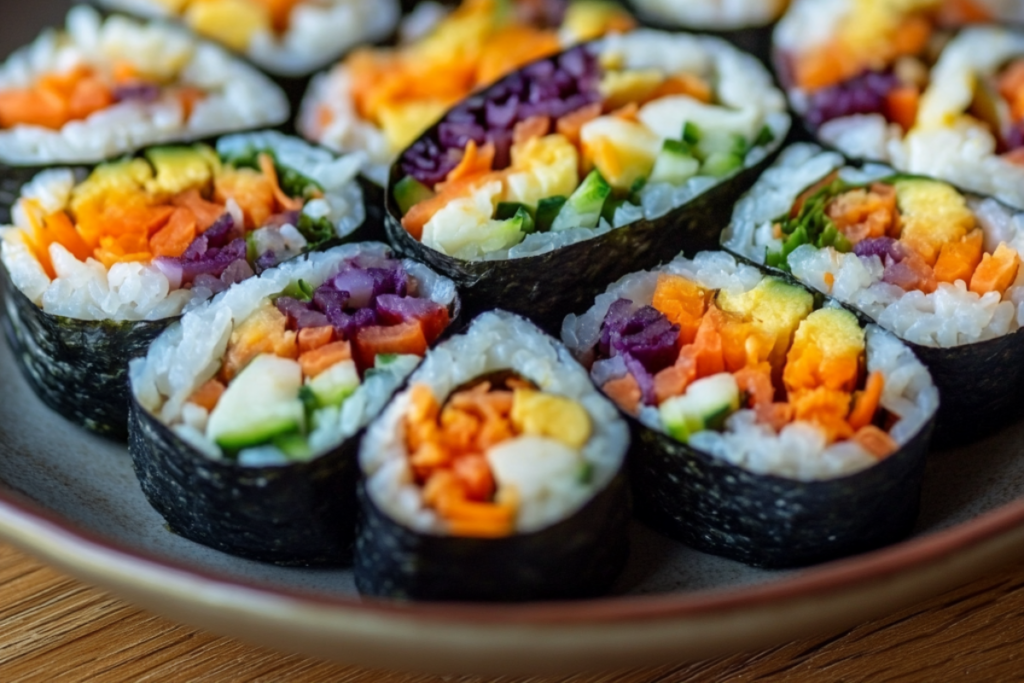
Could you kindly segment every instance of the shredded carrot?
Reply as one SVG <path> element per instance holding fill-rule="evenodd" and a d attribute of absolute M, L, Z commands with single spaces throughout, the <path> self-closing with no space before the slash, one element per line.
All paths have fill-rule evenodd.
<path fill-rule="evenodd" d="M 352 351 L 350 343 L 346 341 L 337 341 L 303 353 L 298 358 L 304 376 L 312 378 L 317 376 L 338 363 L 352 358 Z"/>
<path fill-rule="evenodd" d="M 286 211 L 298 211 L 302 209 L 304 202 L 302 198 L 291 198 L 282 190 L 280 186 L 274 161 L 267 153 L 261 153 L 258 157 L 258 163 L 263 174 L 271 184 L 274 196 L 281 210 Z"/>
<path fill-rule="evenodd" d="M 171 204 L 176 207 L 186 208 L 192 213 L 196 221 L 196 227 L 199 232 L 204 232 L 218 220 L 226 211 L 225 206 L 205 200 L 195 187 L 175 196 L 171 200 Z"/>
<path fill-rule="evenodd" d="M 313 328 L 304 328 L 298 331 L 297 340 L 300 355 L 318 349 L 331 343 L 334 335 L 334 329 L 331 325 Z"/>
<path fill-rule="evenodd" d="M 149 240 L 150 251 L 154 257 L 163 256 L 178 258 L 185 252 L 196 236 L 196 220 L 192 212 L 185 208 L 176 208 L 165 226 L 155 233 Z"/>
<path fill-rule="evenodd" d="M 709 83 L 697 75 L 685 73 L 680 73 L 667 77 L 645 100 L 649 101 L 672 95 L 686 95 L 705 103 L 710 103 L 713 98 L 713 92 Z"/>
<path fill-rule="evenodd" d="M 580 142 L 580 132 L 582 127 L 588 122 L 600 116 L 602 109 L 601 103 L 596 102 L 580 108 L 561 117 L 557 120 L 556 127 L 556 132 L 566 137 L 573 145 L 578 146 Z"/>
<path fill-rule="evenodd" d="M 479 148 L 474 140 L 469 140 L 459 164 L 447 175 L 445 183 L 457 183 L 458 181 L 488 173 L 492 170 L 495 152 L 494 143 L 488 142 Z"/>
<path fill-rule="evenodd" d="M 881 460 L 896 452 L 898 446 L 891 436 L 874 425 L 868 425 L 859 429 L 853 434 L 852 439 L 860 445 L 873 456 L 877 459 Z"/>
<path fill-rule="evenodd" d="M 368 327 L 360 330 L 354 342 L 354 357 L 359 367 L 363 370 L 374 367 L 376 356 L 383 354 L 398 354 L 424 356 L 427 349 L 427 342 L 421 325 L 417 321 L 386 327 Z"/>
<path fill-rule="evenodd" d="M 455 461 L 453 465 L 453 471 L 462 484 L 470 500 L 479 501 L 489 501 L 495 493 L 495 482 L 489 465 L 484 457 L 478 454 L 470 454 Z"/>
<path fill-rule="evenodd" d="M 966 284 L 971 282 L 972 276 L 983 258 L 983 231 L 976 229 L 957 242 L 950 242 L 943 244 L 934 268 L 935 279 L 939 282 L 955 283 L 959 279 Z"/>
<path fill-rule="evenodd" d="M 542 137 L 548 134 L 551 127 L 551 119 L 547 116 L 533 116 L 516 124 L 513 129 L 513 144 L 519 145 L 532 139 Z"/>
<path fill-rule="evenodd" d="M 828 289 L 828 292 L 831 292 L 835 281 L 834 275 L 830 272 L 825 272 L 823 279 Z"/>
<path fill-rule="evenodd" d="M 899 125 L 905 131 L 909 131 L 915 124 L 919 107 L 920 93 L 915 86 L 901 86 L 890 91 L 885 97 L 885 113 L 887 118 Z"/>
<path fill-rule="evenodd" d="M 637 117 L 639 109 L 637 102 L 632 101 L 627 104 L 611 112 L 610 115 L 627 121 L 635 122 L 639 121 Z"/>
<path fill-rule="evenodd" d="M 697 377 L 706 377 L 723 372 L 725 368 L 721 335 L 720 330 L 725 321 L 725 315 L 712 303 L 705 314 L 697 331 L 693 344 L 696 359 Z"/>
<path fill-rule="evenodd" d="M 983 295 L 989 292 L 998 292 L 1001 296 L 1016 279 L 1020 263 L 1020 258 L 1016 250 L 1001 242 L 993 254 L 984 254 L 981 261 L 971 279 L 969 290 L 978 294 Z"/>
<path fill-rule="evenodd" d="M 184 120 L 188 121 L 191 117 L 196 105 L 206 97 L 206 93 L 201 89 L 193 87 L 182 87 L 177 90 L 175 94 L 182 108 L 183 116 Z"/>
<path fill-rule="evenodd" d="M 884 376 L 878 371 L 874 371 L 868 378 L 865 388 L 855 400 L 855 405 L 850 414 L 848 421 L 854 430 L 858 430 L 868 425 L 874 420 L 885 384 Z"/>
<path fill-rule="evenodd" d="M 622 377 L 608 381 L 602 388 L 603 392 L 625 412 L 634 415 L 638 413 L 642 395 L 638 382 L 632 374 L 628 373 Z"/>
<path fill-rule="evenodd" d="M 210 379 L 196 390 L 187 401 L 204 408 L 209 412 L 213 411 L 220 399 L 226 389 L 225 385 L 216 379 Z"/>

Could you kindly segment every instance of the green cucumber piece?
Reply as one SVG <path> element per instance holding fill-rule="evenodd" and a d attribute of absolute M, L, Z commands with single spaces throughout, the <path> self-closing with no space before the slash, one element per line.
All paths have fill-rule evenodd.
<path fill-rule="evenodd" d="M 207 436 L 226 451 L 231 452 L 268 443 L 278 436 L 303 430 L 305 423 L 305 408 L 298 396 L 302 383 L 302 371 L 297 362 L 264 353 L 252 360 L 229 385 L 211 415 L 207 425 Z"/>
<path fill-rule="evenodd" d="M 698 125 L 691 122 L 685 122 L 682 133 L 682 141 L 691 146 L 697 145 L 704 135 Z"/>
<path fill-rule="evenodd" d="M 744 161 L 744 157 L 731 152 L 712 152 L 702 164 L 700 174 L 718 178 L 722 178 L 742 168 Z"/>
<path fill-rule="evenodd" d="M 294 461 L 302 461 L 309 460 L 314 454 L 310 446 L 306 437 L 300 433 L 296 432 L 283 435 L 274 438 L 271 443 L 285 454 L 288 459 Z"/>
<path fill-rule="evenodd" d="M 406 214 L 413 206 L 434 196 L 434 192 L 432 190 L 412 176 L 406 176 L 395 184 L 393 195 L 398 205 L 402 215 Z"/>
<path fill-rule="evenodd" d="M 665 140 L 662 149 L 656 159 L 650 178 L 650 182 L 668 183 L 674 185 L 682 185 L 699 172 L 701 166 L 700 161 L 693 157 L 689 145 L 683 142 L 672 140 Z"/>
<path fill-rule="evenodd" d="M 359 376 L 354 361 L 350 360 L 345 360 L 337 363 L 308 381 L 306 385 L 315 397 L 317 408 L 339 406 L 358 389 L 360 382 Z"/>
<path fill-rule="evenodd" d="M 589 228 L 594 228 L 598 225 L 605 202 L 611 194 L 612 188 L 596 169 L 591 171 L 580 185 L 573 193 L 559 212 L 551 227 L 551 231 L 560 231 L 578 227 Z"/>
<path fill-rule="evenodd" d="M 740 391 L 735 379 L 730 373 L 722 373 L 696 381 L 690 385 L 684 395 L 671 398 L 663 402 L 659 410 L 663 424 L 670 435 L 683 443 L 687 443 L 693 434 L 705 430 L 720 430 L 724 425 L 725 420 L 740 407 Z"/>
<path fill-rule="evenodd" d="M 536 231 L 541 232 L 546 232 L 550 230 L 557 216 L 568 200 L 566 196 L 553 196 L 539 201 L 535 216 Z"/>

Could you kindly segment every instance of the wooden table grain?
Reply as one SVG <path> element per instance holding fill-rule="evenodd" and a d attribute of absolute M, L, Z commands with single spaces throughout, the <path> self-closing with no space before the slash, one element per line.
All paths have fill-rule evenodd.
<path fill-rule="evenodd" d="M 485 683 L 490 679 L 460 676 L 438 677 L 364 670 L 270 651 L 176 624 L 143 611 L 56 572 L 7 545 L 0 545 L 0 680 L 9 683 L 28 681 L 232 681 L 369 683 Z M 882 683 L 886 681 L 1024 681 L 1024 568 L 1021 564 L 927 602 L 841 633 L 813 638 L 767 650 L 689 664 L 602 674 L 526 678 L 508 677 L 496 679 L 502 683 L 679 683 L 693 681 L 761 682 L 802 680 Z"/>

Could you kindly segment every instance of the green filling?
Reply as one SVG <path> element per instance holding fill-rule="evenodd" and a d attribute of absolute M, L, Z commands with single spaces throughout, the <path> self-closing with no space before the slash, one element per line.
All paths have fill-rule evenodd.
<path fill-rule="evenodd" d="M 221 160 L 238 168 L 249 168 L 260 170 L 258 159 L 261 154 L 267 154 L 273 161 L 281 190 L 290 197 L 307 200 L 322 196 L 324 192 L 322 187 L 315 181 L 290 167 L 284 166 L 279 163 L 274 150 L 264 149 L 250 149 L 240 154 L 223 156 Z"/>
<path fill-rule="evenodd" d="M 564 196 L 555 196 L 539 200 L 535 215 L 535 228 L 537 232 L 549 232 L 555 220 L 562 208 L 569 199 Z"/>
<path fill-rule="evenodd" d="M 779 249 L 766 251 L 765 265 L 789 272 L 788 256 L 797 248 L 805 244 L 810 244 L 820 249 L 832 247 L 843 254 L 852 251 L 852 244 L 836 227 L 834 223 L 826 214 L 826 207 L 835 196 L 859 187 L 837 178 L 827 185 L 820 188 L 807 199 L 796 216 L 791 218 L 788 214 L 775 221 L 780 227 L 783 237 L 782 245 Z"/>
<path fill-rule="evenodd" d="M 588 228 L 596 228 L 599 222 L 605 202 L 612 193 L 612 188 L 596 169 L 591 171 L 580 185 L 567 200 L 551 226 L 551 230 L 558 231 L 579 227 Z"/>
<path fill-rule="evenodd" d="M 428 187 L 412 176 L 406 176 L 397 182 L 394 187 L 393 194 L 402 215 L 406 214 L 413 206 L 434 196 L 434 192 Z"/>
<path fill-rule="evenodd" d="M 308 242 L 307 250 L 314 250 L 318 248 L 335 237 L 335 227 L 327 217 L 315 219 L 305 214 L 301 214 L 299 218 L 297 228 L 299 231 Z"/>

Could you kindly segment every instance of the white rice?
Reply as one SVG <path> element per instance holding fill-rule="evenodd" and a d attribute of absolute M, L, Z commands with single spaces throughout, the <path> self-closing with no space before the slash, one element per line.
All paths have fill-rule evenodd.
<path fill-rule="evenodd" d="M 0 227 L 0 257 L 14 284 L 34 303 L 48 313 L 83 320 L 157 320 L 177 315 L 211 297 L 214 292 L 204 287 L 179 290 L 157 266 L 135 262 L 114 264 L 109 270 L 91 257 L 82 263 L 57 242 L 49 246 L 56 277 L 52 281 L 18 234 L 22 231 L 31 234 L 31 224 L 19 202 L 12 211 L 13 226 Z M 322 186 L 325 197 L 307 203 L 302 211 L 316 218 L 327 217 L 334 224 L 338 237 L 348 236 L 362 224 L 365 216 L 361 190 L 355 180 L 362 160 L 358 154 L 337 158 L 329 152 L 273 130 L 222 137 L 217 144 L 218 154 L 236 154 L 252 148 L 272 150 L 281 165 L 298 170 Z M 71 169 L 49 169 L 38 174 L 21 189 L 21 198 L 37 200 L 47 213 L 68 209 L 76 178 Z M 292 225 L 291 237 L 298 252 L 305 246 L 305 240 Z"/>
<path fill-rule="evenodd" d="M 244 51 L 245 56 L 265 70 L 278 76 L 302 76 L 324 66 L 360 44 L 374 42 L 385 38 L 396 28 L 401 12 L 398 0 L 323 0 L 302 2 L 294 6 L 290 14 L 288 30 L 279 36 L 269 29 L 260 30 L 254 34 Z M 99 4 L 109 9 L 118 10 L 149 18 L 180 18 L 168 4 L 159 0 L 99 0 Z"/>
<path fill-rule="evenodd" d="M 282 91 L 264 75 L 215 45 L 199 41 L 182 29 L 157 23 L 143 23 L 115 15 L 105 20 L 90 6 L 76 5 L 68 13 L 65 31 L 45 30 L 34 42 L 11 55 L 0 67 L 0 89 L 31 87 L 42 76 L 88 64 L 109 70 L 115 61 L 126 60 L 145 73 L 158 75 L 180 85 L 201 88 L 207 95 L 197 103 L 186 121 L 180 102 L 170 95 L 153 102 L 124 101 L 64 126 L 59 130 L 24 125 L 0 131 L 0 161 L 13 165 L 37 165 L 57 163 L 94 163 L 153 144 L 202 138 L 222 133 L 280 124 L 289 116 L 289 105 Z"/>
<path fill-rule="evenodd" d="M 879 257 L 861 258 L 852 253 L 841 254 L 831 249 L 819 250 L 809 244 L 792 251 L 789 260 L 793 275 L 808 285 L 862 311 L 902 339 L 926 346 L 948 348 L 1003 336 L 1018 329 L 1024 316 L 1024 268 L 1002 298 L 995 291 L 981 296 L 968 290 L 965 282 L 941 283 L 931 295 L 917 291 L 907 292 L 901 288 L 883 281 L 884 265 Z M 781 240 L 772 236 L 772 224 L 790 209 L 796 199 L 806 188 L 838 168 L 844 181 L 863 183 L 893 174 L 893 169 L 879 165 L 869 166 L 863 171 L 845 166 L 841 156 L 808 143 L 789 147 L 736 206 L 731 225 L 723 232 L 722 245 L 759 263 L 764 263 L 766 250 L 780 248 Z M 976 215 L 985 236 L 985 250 L 990 253 L 1002 242 L 1024 254 L 1024 213 L 1015 213 L 995 200 L 968 196 L 968 206 Z M 834 279 L 831 288 L 825 281 L 827 273 Z"/>
<path fill-rule="evenodd" d="M 648 29 L 639 29 L 623 35 L 611 35 L 598 42 L 603 54 L 623 53 L 626 66 L 638 68 L 650 67 L 676 71 L 689 71 L 707 76 L 715 83 L 722 103 L 745 113 L 762 125 L 767 125 L 780 142 L 788 132 L 791 121 L 786 111 L 784 95 L 774 85 L 771 74 L 757 59 L 714 37 L 661 32 Z M 382 187 L 386 185 L 388 171 L 400 150 L 391 149 L 382 131 L 371 123 L 359 118 L 351 94 L 350 76 L 344 64 L 339 64 L 330 71 L 315 77 L 301 105 L 297 126 L 304 136 L 337 151 L 365 151 L 370 160 L 363 172 L 365 176 Z M 686 185 L 676 188 L 667 184 L 656 184 L 643 189 L 652 199 L 644 201 L 644 214 L 649 218 L 658 217 L 716 185 L 720 179 L 696 176 Z M 549 248 L 535 244 L 539 236 L 528 236 L 526 240 L 507 252 L 496 252 L 487 256 L 490 261 L 533 255 L 564 246 L 561 242 Z M 745 167 L 757 164 L 768 152 L 757 147 L 748 154 Z M 557 240 L 579 241 L 602 233 L 588 230 L 572 236 L 559 236 Z M 324 106 L 332 113 L 332 122 L 324 129 L 319 123 L 319 112 Z"/>
<path fill-rule="evenodd" d="M 577 400 L 590 416 L 593 432 L 582 450 L 582 456 L 592 467 L 593 474 L 585 485 L 574 477 L 541 482 L 535 495 L 522 497 L 516 523 L 516 531 L 522 533 L 538 530 L 567 518 L 607 485 L 621 467 L 629 442 L 628 428 L 612 404 L 595 389 L 587 373 L 572 357 L 566 349 L 523 319 L 500 310 L 480 315 L 465 334 L 454 337 L 430 352 L 422 365 L 410 378 L 410 383 L 426 384 L 441 401 L 461 385 L 495 371 L 512 370 L 536 384 L 540 390 Z M 405 444 L 404 418 L 410 407 L 410 390 L 398 394 L 379 419 L 370 426 L 361 445 L 359 462 L 366 477 L 366 490 L 376 505 L 404 525 L 420 533 L 445 534 L 445 527 L 438 515 L 423 503 L 421 490 L 414 481 Z"/>
<path fill-rule="evenodd" d="M 281 265 L 235 286 L 188 313 L 153 342 L 146 356 L 131 361 L 129 371 L 132 392 L 142 407 L 173 429 L 178 436 L 201 452 L 214 459 L 223 457 L 221 450 L 203 431 L 206 419 L 205 410 L 186 401 L 200 386 L 217 374 L 232 331 L 269 297 L 279 293 L 288 285 L 302 279 L 316 288 L 337 272 L 343 261 L 361 255 L 384 257 L 390 253 L 388 246 L 378 243 L 360 243 L 336 247 L 324 252 L 315 252 Z M 385 403 L 419 362 L 417 357 L 401 356 L 381 372 L 370 374 L 340 408 L 318 411 L 315 430 L 310 434 L 309 443 L 316 455 L 323 455 L 356 433 L 381 411 Z M 454 283 L 416 262 L 405 259 L 403 266 L 419 285 L 419 295 L 449 307 L 457 296 Z M 244 467 L 286 464 L 286 456 L 272 445 L 240 452 L 239 461 Z"/>
<path fill-rule="evenodd" d="M 775 20 L 784 10 L 789 0 L 690 0 L 683 2 L 679 0 L 634 0 L 634 4 L 640 12 L 657 20 L 685 27 L 716 30 L 724 30 L 764 26 Z"/>
<path fill-rule="evenodd" d="M 938 61 L 931 70 L 930 83 L 922 95 L 916 124 L 905 136 L 899 125 L 887 121 L 882 114 L 856 114 L 830 120 L 819 128 L 817 135 L 825 143 L 851 157 L 889 163 L 899 170 L 943 179 L 972 191 L 993 196 L 1011 205 L 1024 208 L 1024 168 L 996 154 L 997 140 L 987 127 L 967 114 L 974 98 L 975 84 L 980 80 L 991 78 L 1010 59 L 1024 55 L 1024 32 L 996 26 L 974 26 L 963 30 L 945 46 Z M 775 30 L 774 41 L 776 48 L 789 53 L 799 53 L 829 40 L 849 14 L 857 9 L 855 0 L 797 0 Z M 1024 3 L 1020 0 L 991 0 L 981 3 L 997 16 L 1018 22 L 1024 20 Z M 809 93 L 793 86 L 788 93 L 794 110 L 805 115 L 809 106 Z"/>
<path fill-rule="evenodd" d="M 758 474 L 769 474 L 802 481 L 823 480 L 849 475 L 872 466 L 878 461 L 854 441 L 839 442 L 827 447 L 823 432 L 812 423 L 798 421 L 789 424 L 777 433 L 769 426 L 757 423 L 754 411 L 743 408 L 727 418 L 724 432 L 701 431 L 691 437 L 690 446 Z M 586 363 L 592 363 L 602 323 L 612 302 L 622 298 L 630 299 L 636 309 L 651 303 L 659 272 L 681 275 L 705 288 L 742 293 L 755 287 L 765 276 L 754 267 L 737 262 L 734 257 L 724 252 L 701 252 L 692 260 L 681 257 L 658 269 L 630 274 L 610 286 L 585 314 L 568 316 L 563 323 L 562 338 L 572 352 Z M 869 325 L 867 329 L 867 370 L 882 372 L 886 380 L 880 405 L 899 417 L 889 434 L 900 447 L 906 445 L 938 409 L 938 393 L 926 369 L 904 344 L 877 326 Z M 638 418 L 648 428 L 665 433 L 657 407 L 644 406 Z"/>

